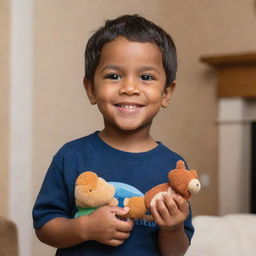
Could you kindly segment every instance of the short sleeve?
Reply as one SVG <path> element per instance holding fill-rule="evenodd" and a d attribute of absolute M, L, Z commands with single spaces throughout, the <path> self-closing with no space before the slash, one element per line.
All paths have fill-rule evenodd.
<path fill-rule="evenodd" d="M 38 195 L 32 211 L 33 219 L 33 225 L 36 230 L 41 227 L 46 223 L 52 219 L 58 217 L 62 217 L 71 218 L 72 216 L 71 210 L 69 208 L 68 198 L 68 194 L 65 188 L 65 185 L 63 172 L 57 165 L 53 159 L 47 172 Z"/>
<path fill-rule="evenodd" d="M 189 240 L 190 243 L 193 236 L 194 232 L 194 228 L 192 224 L 192 214 L 191 207 L 189 204 L 189 215 L 186 220 L 185 219 L 184 226 L 185 232 Z"/>

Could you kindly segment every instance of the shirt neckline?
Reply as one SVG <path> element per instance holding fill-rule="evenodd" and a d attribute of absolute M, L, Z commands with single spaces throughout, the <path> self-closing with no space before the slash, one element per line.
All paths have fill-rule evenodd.
<path fill-rule="evenodd" d="M 99 131 L 97 131 L 92 134 L 94 141 L 95 139 L 95 144 L 94 144 L 97 148 L 99 150 L 106 153 L 111 154 L 114 156 L 116 156 L 129 159 L 136 159 L 151 158 L 156 156 L 162 151 L 163 147 L 164 147 L 162 143 L 158 141 L 156 141 L 158 145 L 152 149 L 148 151 L 142 152 L 128 152 L 117 149 L 111 146 L 101 139 L 99 135 Z"/>

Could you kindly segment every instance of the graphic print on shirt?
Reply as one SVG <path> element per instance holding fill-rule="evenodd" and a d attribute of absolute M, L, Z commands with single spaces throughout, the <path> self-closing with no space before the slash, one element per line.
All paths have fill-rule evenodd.
<path fill-rule="evenodd" d="M 138 197 L 143 197 L 144 195 L 141 191 L 134 187 L 130 185 L 124 183 L 118 182 L 108 182 L 115 187 L 115 193 L 114 197 L 118 200 L 118 206 L 120 207 L 124 207 L 124 202 L 125 198 Z M 141 225 L 149 227 L 156 227 L 156 223 L 153 221 L 149 221 L 142 219 L 139 219 L 135 220 L 135 225 Z"/>
<path fill-rule="evenodd" d="M 144 195 L 141 191 L 134 187 L 125 183 L 119 182 L 107 182 L 115 188 L 115 192 L 114 197 L 118 202 L 118 207 L 125 207 L 124 202 L 126 198 L 137 197 L 144 197 Z M 153 221 L 149 221 L 144 219 L 137 219 L 134 221 L 136 226 L 137 225 L 155 228 L 157 224 Z M 97 209 L 95 208 L 83 208 L 77 207 L 79 211 L 75 214 L 75 218 L 83 215 L 87 215 Z"/>

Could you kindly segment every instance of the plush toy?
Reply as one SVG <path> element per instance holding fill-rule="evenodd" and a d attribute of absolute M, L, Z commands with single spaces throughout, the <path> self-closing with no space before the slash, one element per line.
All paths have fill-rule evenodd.
<path fill-rule="evenodd" d="M 145 204 L 148 209 L 153 203 L 154 205 L 157 198 L 161 198 L 164 193 L 169 193 L 172 195 L 176 194 L 176 193 L 181 195 L 182 196 L 186 199 L 190 198 L 192 194 L 196 194 L 200 191 L 201 187 L 200 182 L 199 183 L 197 172 L 194 170 L 187 170 L 183 161 L 179 160 L 176 165 L 176 169 L 172 170 L 168 173 L 168 178 L 169 182 L 164 184 L 161 184 L 155 187 L 148 191 L 145 195 Z"/>
<path fill-rule="evenodd" d="M 75 186 L 75 196 L 76 204 L 78 211 L 75 216 L 76 217 L 89 214 L 99 207 L 106 205 L 116 206 L 118 203 L 117 199 L 114 198 L 115 189 L 112 185 L 107 182 L 102 178 L 98 177 L 96 173 L 87 171 L 79 175 L 76 181 Z"/>
<path fill-rule="evenodd" d="M 177 162 L 176 169 L 172 170 L 168 173 L 168 182 L 163 184 L 158 185 L 149 190 L 144 196 L 132 196 L 123 199 L 123 206 L 129 207 L 130 211 L 126 217 L 134 219 L 138 219 L 153 220 L 153 219 L 149 212 L 150 207 L 155 203 L 157 198 L 161 198 L 166 193 L 173 195 L 177 193 L 181 195 L 186 199 L 190 199 L 191 195 L 200 192 L 200 183 L 196 171 L 190 171 L 185 168 L 185 163 L 181 160 Z M 97 176 L 97 174 L 93 172 L 83 172 L 77 179 L 75 186 L 75 195 L 78 212 L 75 216 L 76 217 L 90 213 L 97 208 L 106 205 L 117 206 L 120 198 L 115 198 L 115 188 L 112 184 Z"/>
<path fill-rule="evenodd" d="M 177 193 L 184 197 L 185 199 L 189 199 L 192 194 L 196 194 L 200 191 L 201 187 L 200 183 L 198 179 L 197 172 L 194 170 L 190 170 L 192 171 L 187 170 L 183 161 L 179 160 L 176 165 L 176 169 L 172 170 L 168 174 L 168 182 L 156 186 L 151 189 L 145 194 L 144 199 L 144 205 L 142 208 L 142 199 L 137 197 L 127 198 L 125 202 L 125 206 L 130 207 L 129 216 L 134 219 L 142 218 L 148 220 L 152 220 L 152 216 L 146 213 L 149 212 L 150 206 L 154 205 L 158 198 L 162 198 L 164 194 L 169 194 L 174 195 Z"/>

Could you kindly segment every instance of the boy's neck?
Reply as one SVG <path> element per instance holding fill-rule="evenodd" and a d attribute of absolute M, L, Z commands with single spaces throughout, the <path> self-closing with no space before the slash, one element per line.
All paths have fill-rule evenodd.
<path fill-rule="evenodd" d="M 144 129 L 136 131 L 123 131 L 108 129 L 107 130 L 106 128 L 99 132 L 99 134 L 100 138 L 106 143 L 111 146 L 119 150 L 120 150 L 133 153 L 145 152 L 151 150 L 157 146 L 158 145 L 156 141 L 150 136 L 149 131 L 150 130 L 144 130 Z"/>

